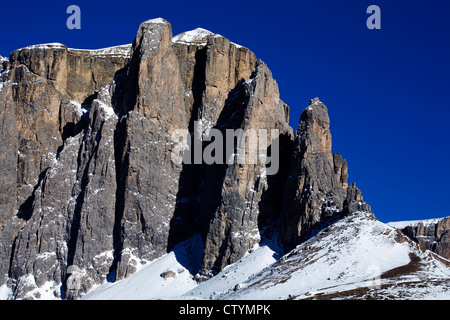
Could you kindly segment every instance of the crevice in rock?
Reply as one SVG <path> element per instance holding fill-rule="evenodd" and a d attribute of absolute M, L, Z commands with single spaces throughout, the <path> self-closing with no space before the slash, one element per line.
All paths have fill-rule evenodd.
<path fill-rule="evenodd" d="M 114 152 L 116 180 L 115 201 L 114 224 L 112 232 L 113 240 L 113 261 L 109 267 L 109 271 L 106 277 L 108 282 L 115 282 L 117 278 L 117 268 L 121 258 L 123 246 L 123 227 L 122 222 L 125 204 L 126 178 L 129 166 L 129 157 L 130 147 L 127 141 L 127 117 L 129 105 L 135 104 L 134 100 L 129 104 L 126 99 L 135 99 L 129 90 L 135 92 L 137 84 L 137 79 L 130 79 L 130 70 L 134 62 L 132 58 L 126 66 L 119 70 L 115 73 L 113 91 L 111 97 L 111 105 L 114 110 L 119 116 L 114 133 Z M 133 58 L 138 60 L 138 57 Z"/>
<path fill-rule="evenodd" d="M 11 251 L 10 255 L 8 273 L 8 277 L 12 279 L 13 277 L 12 272 L 12 268 L 14 259 L 16 252 L 16 245 L 17 239 L 19 235 L 18 233 L 14 238 L 11 245 Z"/>
<path fill-rule="evenodd" d="M 200 120 L 201 116 L 203 103 L 203 95 L 205 91 L 206 87 L 206 73 L 207 51 L 207 47 L 198 50 L 195 54 L 195 63 L 193 80 L 192 85 L 192 91 L 194 100 L 193 103 L 191 117 L 188 128 L 191 133 L 194 131 L 194 121 Z"/>
<path fill-rule="evenodd" d="M 126 87 L 127 81 L 128 83 L 127 73 L 130 67 L 130 62 L 128 62 L 125 67 L 115 72 L 113 83 L 113 92 L 111 96 L 111 105 L 117 115 L 122 116 L 127 113 L 126 109 L 127 108 L 123 107 L 124 103 L 124 98 Z"/>
<path fill-rule="evenodd" d="M 89 112 L 84 113 L 81 117 L 77 123 L 71 122 L 64 123 L 64 121 L 61 117 L 63 113 L 62 110 L 62 105 L 60 105 L 59 116 L 59 129 L 61 137 L 63 143 L 57 148 L 56 159 L 59 159 L 60 154 L 64 148 L 65 142 L 68 138 L 76 136 L 86 129 L 90 122 L 89 117 Z M 86 98 L 81 105 L 84 109 L 90 110 L 93 101 L 98 98 L 98 93 L 96 92 Z"/>
<path fill-rule="evenodd" d="M 117 124 L 114 134 L 114 151 L 116 174 L 115 218 L 113 230 L 113 261 L 110 267 L 107 277 L 107 282 L 114 282 L 116 279 L 118 263 L 121 261 L 121 255 L 123 247 L 123 230 L 122 221 L 124 212 L 126 184 L 126 176 L 128 172 L 129 164 L 129 158 L 130 146 L 126 143 L 127 133 L 126 129 L 127 127 L 127 118 L 123 117 Z"/>
<path fill-rule="evenodd" d="M 37 184 L 35 185 L 31 194 L 19 207 L 17 214 L 17 217 L 23 220 L 28 221 L 31 217 L 34 209 L 35 195 L 46 175 L 49 168 L 46 168 L 45 170 L 40 173 Z"/>
<path fill-rule="evenodd" d="M 81 182 L 78 195 L 75 201 L 75 208 L 73 214 L 72 219 L 68 233 L 69 238 L 67 242 L 68 253 L 67 256 L 67 267 L 73 265 L 78 243 L 78 239 L 81 223 L 81 214 L 85 203 L 86 189 L 89 182 L 89 171 L 91 162 L 96 160 L 99 144 L 98 142 L 101 140 L 101 134 L 103 123 L 96 133 L 95 142 L 87 138 L 88 128 L 85 128 L 85 142 L 80 144 L 80 148 L 78 153 L 77 164 L 79 169 L 83 168 L 81 179 L 80 177 Z M 65 298 L 71 299 L 70 292 L 66 291 L 67 273 L 64 278 L 62 291 L 66 294 Z M 83 159 L 87 155 L 87 160 Z M 92 122 L 95 123 L 95 117 Z"/>
<path fill-rule="evenodd" d="M 268 175 L 266 178 L 267 187 L 261 194 L 261 198 L 258 204 L 259 212 L 257 221 L 260 234 L 261 243 L 273 235 L 270 234 L 266 235 L 265 232 L 270 229 L 272 233 L 274 228 L 279 229 L 279 222 L 283 196 L 285 189 L 285 182 L 288 176 L 290 168 L 290 159 L 293 149 L 293 142 L 289 134 L 281 134 L 278 138 L 279 152 L 279 171 L 274 175 Z M 280 250 L 271 246 L 275 244 L 269 241 L 268 244 L 274 251 Z M 255 186 L 255 190 L 257 190 L 261 178 L 256 180 Z M 267 150 L 267 155 L 271 155 L 271 144 Z"/>
<path fill-rule="evenodd" d="M 228 161 L 231 155 L 226 152 L 237 153 L 237 139 L 235 138 L 233 150 L 226 150 L 227 143 L 224 143 L 222 152 L 223 156 L 222 164 L 203 164 L 201 170 L 202 184 L 209 187 L 201 188 L 200 200 L 202 204 L 199 209 L 200 215 L 200 229 L 203 242 L 206 244 L 208 236 L 211 236 L 211 228 L 215 219 L 223 219 L 220 216 L 220 208 L 223 203 L 223 189 L 229 166 Z M 242 127 L 245 117 L 246 107 L 249 98 L 245 93 L 244 79 L 241 79 L 234 88 L 230 91 L 214 128 L 220 130 L 225 138 L 227 129 L 231 129 L 235 130 Z M 224 256 L 230 245 L 230 229 L 225 225 L 224 237 L 218 245 L 218 252 L 211 252 L 206 245 L 202 266 L 204 274 L 215 274 L 222 269 L 224 259 L 230 258 Z M 203 150 L 207 145 L 212 142 L 205 142 L 203 146 Z"/>
<path fill-rule="evenodd" d="M 170 252 L 176 244 L 187 239 L 187 238 L 200 231 L 200 218 L 197 213 L 199 204 L 199 196 L 201 180 L 201 174 L 202 164 L 194 164 L 195 143 L 191 143 L 191 164 L 183 163 L 179 179 L 178 190 L 176 198 L 176 204 L 173 216 L 170 223 L 167 252 Z M 188 130 L 192 140 L 194 136 L 194 123 L 200 119 L 203 105 L 203 95 L 206 88 L 206 73 L 207 47 L 198 50 L 195 54 L 195 62 L 193 79 L 191 88 L 194 100 L 191 111 L 191 116 L 189 121 Z"/>

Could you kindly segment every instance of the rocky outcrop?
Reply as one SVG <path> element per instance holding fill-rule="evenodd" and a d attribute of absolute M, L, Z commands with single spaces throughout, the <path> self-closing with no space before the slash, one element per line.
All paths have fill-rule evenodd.
<path fill-rule="evenodd" d="M 184 80 L 186 101 L 189 110 L 192 110 L 192 120 L 202 120 L 204 128 L 210 128 L 216 124 L 231 90 L 235 88 L 240 79 L 244 79 L 248 80 L 254 70 L 257 58 L 253 52 L 246 48 L 235 44 L 226 38 L 203 29 L 199 28 L 194 30 L 186 32 L 174 37 L 173 44 L 178 56 L 180 63 L 180 69 Z"/>
<path fill-rule="evenodd" d="M 87 99 L 93 99 L 90 96 L 111 82 L 117 72 L 126 65 L 130 57 L 130 52 L 131 46 L 127 45 L 95 50 L 89 50 L 71 49 L 61 44 L 53 43 L 54 44 L 36 45 L 17 50 L 11 53 L 9 61 L 12 67 L 23 65 L 32 73 L 54 82 L 58 89 L 68 94 L 71 99 L 79 102 L 83 102 Z"/>
<path fill-rule="evenodd" d="M 413 221 L 410 225 L 402 226 L 401 231 L 413 240 L 425 248 L 434 252 L 442 256 L 447 259 L 450 259 L 450 217 L 439 219 L 434 219 L 426 221 L 414 223 Z"/>
<path fill-rule="evenodd" d="M 112 230 L 114 223 L 115 181 L 113 133 L 115 129 L 115 116 L 111 116 L 111 108 L 95 99 L 88 117 L 89 124 L 79 135 L 66 139 L 63 150 L 54 158 L 53 163 L 44 173 L 32 195 L 30 213 L 26 216 L 17 215 L 22 221 L 13 218 L 12 223 L 20 224 L 21 228 L 14 240 L 12 250 L 8 274 L 15 287 L 15 298 L 28 298 L 27 293 L 48 283 L 62 283 L 56 294 L 66 298 L 75 298 L 86 292 L 94 284 L 105 280 L 112 262 Z M 68 287 L 66 283 L 69 277 L 76 285 Z M 30 274 L 34 277 L 30 282 Z"/>
<path fill-rule="evenodd" d="M 309 238 L 323 228 L 344 215 L 359 211 L 370 211 L 370 207 L 364 203 L 360 192 L 354 184 L 348 187 L 347 178 L 347 164 L 340 154 L 332 154 L 331 147 L 331 135 L 329 127 L 330 123 L 327 108 L 319 99 L 311 100 L 309 106 L 302 112 L 299 125 L 295 136 L 290 168 L 286 182 L 283 198 L 281 212 L 280 240 L 287 251 Z"/>
<path fill-rule="evenodd" d="M 0 222 L 1 284 L 7 283 L 12 289 L 12 298 L 36 298 L 40 296 L 39 288 L 44 288 L 56 297 L 67 298 L 77 298 L 94 284 L 105 280 L 113 259 L 113 228 L 115 220 L 115 195 L 116 183 L 114 157 L 114 133 L 118 119 L 104 93 L 102 101 L 95 98 L 102 90 L 88 92 L 91 85 L 89 81 L 79 86 L 86 90 L 80 97 L 82 103 L 88 95 L 93 97 L 84 104 L 73 100 L 74 95 L 68 91 L 67 74 L 71 72 L 68 66 L 68 49 L 60 45 L 43 45 L 24 48 L 12 53 L 7 68 L 1 73 L 2 117 L 3 126 L 2 135 L 2 169 L 5 173 L 2 185 L 8 193 L 1 199 L 2 212 Z M 86 67 L 83 72 L 94 74 L 108 71 L 97 67 L 97 72 Z M 123 68 L 127 60 L 121 58 L 123 63 L 116 68 Z M 109 71 L 113 78 L 116 71 Z M 67 286 L 68 281 L 74 285 Z"/>

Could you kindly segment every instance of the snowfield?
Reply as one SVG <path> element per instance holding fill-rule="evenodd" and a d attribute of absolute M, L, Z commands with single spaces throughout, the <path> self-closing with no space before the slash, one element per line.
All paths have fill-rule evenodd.
<path fill-rule="evenodd" d="M 215 276 L 201 283 L 196 282 L 193 275 L 200 265 L 203 248 L 199 234 L 180 244 L 171 252 L 147 264 L 129 278 L 113 283 L 105 283 L 90 291 L 83 299 L 246 299 L 254 300 L 276 299 L 450 299 L 450 261 L 422 249 L 396 229 L 375 219 L 371 214 L 361 212 L 344 218 L 320 232 L 315 236 L 282 257 L 275 232 L 269 240 L 255 247 L 239 261 L 227 267 Z M 172 276 L 165 279 L 160 275 L 168 271 L 172 271 Z"/>

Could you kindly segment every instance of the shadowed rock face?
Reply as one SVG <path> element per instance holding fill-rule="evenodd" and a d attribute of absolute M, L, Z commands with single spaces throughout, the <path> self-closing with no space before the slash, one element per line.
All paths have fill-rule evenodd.
<path fill-rule="evenodd" d="M 262 129 L 269 129 L 268 136 L 260 136 L 259 139 L 266 139 L 270 146 L 270 129 L 278 129 L 279 135 L 275 138 L 280 147 L 280 168 L 275 175 L 266 174 L 269 169 L 262 163 L 239 165 L 241 164 L 222 165 L 205 168 L 204 184 L 219 191 L 215 194 L 211 194 L 210 190 L 205 188 L 200 195 L 201 214 L 210 224 L 201 231 L 205 237 L 205 253 L 203 261 L 203 268 L 207 270 L 220 270 L 228 264 L 235 262 L 239 259 L 260 240 L 260 231 L 263 224 L 277 216 L 278 210 L 288 157 L 286 151 L 289 150 L 292 137 L 291 131 L 287 123 L 286 106 L 279 98 L 278 87 L 266 65 L 258 61 L 254 72 L 248 82 L 240 81 L 234 89 L 233 95 L 227 100 L 215 127 L 221 129 L 230 128 L 246 130 L 251 129 L 257 130 Z M 249 157 L 249 152 L 246 148 L 245 156 Z M 230 155 L 224 155 L 227 160 Z"/>
<path fill-rule="evenodd" d="M 278 86 L 267 66 L 248 49 L 234 44 L 222 36 L 197 29 L 172 38 L 171 25 L 163 19 L 154 19 L 141 23 L 133 44 L 97 50 L 70 49 L 60 44 L 37 45 L 14 51 L 8 60 L 1 59 L 0 78 L 0 171 L 0 285 L 7 284 L 12 290 L 11 298 L 36 299 L 44 292 L 59 298 L 78 299 L 96 284 L 125 278 L 135 272 L 141 264 L 162 256 L 176 244 L 197 233 L 201 234 L 204 245 L 203 259 L 198 264 L 202 275 L 209 276 L 238 260 L 261 240 L 263 228 L 281 217 L 280 240 L 287 250 L 303 241 L 317 229 L 343 215 L 360 210 L 369 210 L 356 186 L 347 184 L 347 165 L 340 155 L 331 153 L 331 139 L 327 109 L 317 98 L 304 110 L 295 138 L 288 124 L 289 108 L 280 98 Z M 225 134 L 227 130 L 268 130 L 257 139 L 266 139 L 265 150 L 257 150 L 274 156 L 279 149 L 277 170 L 262 162 L 252 163 L 226 162 L 233 154 L 244 153 L 246 160 L 250 156 L 249 139 L 242 150 L 233 139 L 231 154 L 223 153 L 223 164 L 175 164 L 170 157 L 177 143 L 171 135 L 181 128 L 191 135 L 198 134 L 204 141 L 190 147 L 192 152 L 211 150 L 211 130 Z M 200 132 L 195 132 L 198 123 L 202 125 Z M 270 129 L 277 129 L 275 138 Z"/>

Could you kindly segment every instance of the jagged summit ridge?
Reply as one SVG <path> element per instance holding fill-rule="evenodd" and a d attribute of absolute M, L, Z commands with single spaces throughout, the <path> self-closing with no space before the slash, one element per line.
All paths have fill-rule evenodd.
<path fill-rule="evenodd" d="M 141 25 L 144 24 L 157 24 L 170 25 L 170 23 L 166 20 L 163 18 L 160 17 L 156 18 L 150 19 L 141 23 Z"/>
<path fill-rule="evenodd" d="M 17 50 L 65 50 L 77 52 L 86 52 L 92 55 L 96 55 L 113 56 L 113 55 L 130 57 L 131 44 L 127 44 L 97 49 L 83 49 L 69 48 L 63 44 L 59 43 L 46 43 L 48 44 L 43 44 L 31 45 Z M 0 58 L 0 60 L 4 60 L 8 58 Z"/>
<path fill-rule="evenodd" d="M 196 29 L 182 33 L 174 37 L 172 41 L 176 43 L 192 44 L 201 45 L 206 45 L 208 37 L 216 35 L 212 32 L 208 30 L 201 28 L 196 28 Z"/>

